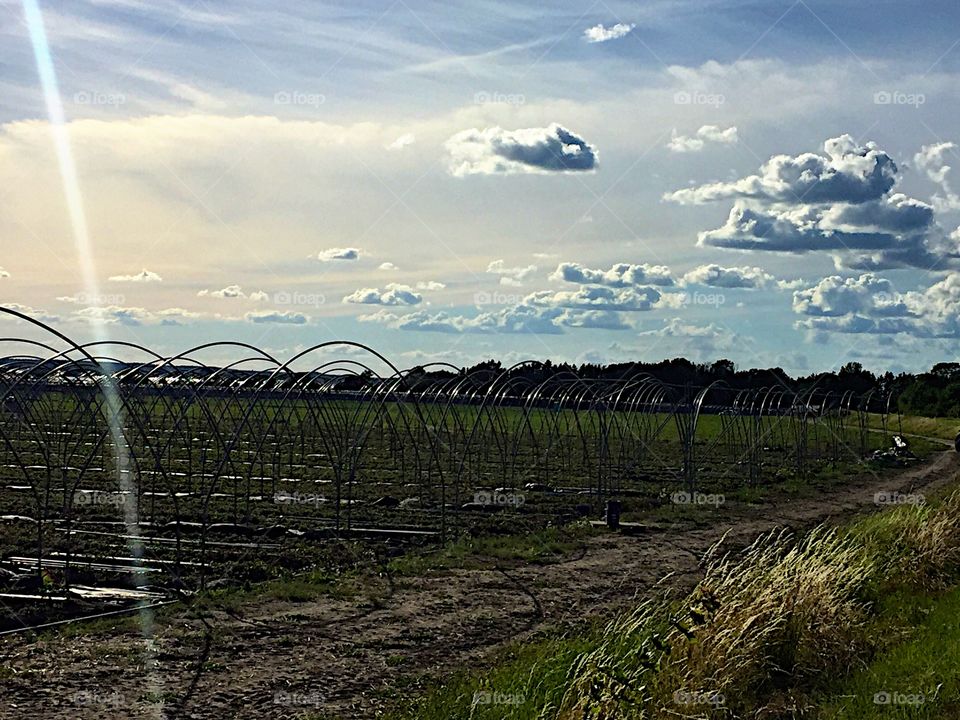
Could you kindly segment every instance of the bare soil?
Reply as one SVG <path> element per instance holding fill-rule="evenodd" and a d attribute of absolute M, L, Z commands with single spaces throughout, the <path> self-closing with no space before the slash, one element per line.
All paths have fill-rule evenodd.
<path fill-rule="evenodd" d="M 802 529 L 876 510 L 874 495 L 877 491 L 928 492 L 951 483 L 960 467 L 956 453 L 942 451 L 921 465 L 883 477 L 870 475 L 810 497 L 708 507 L 693 522 L 646 526 L 634 535 L 603 532 L 586 539 L 580 551 L 553 564 L 481 570 L 444 571 L 411 578 L 369 577 L 360 596 L 340 599 L 326 596 L 299 603 L 268 602 L 243 609 L 243 617 L 215 611 L 205 624 L 181 611 L 159 619 L 148 643 L 139 632 L 119 629 L 87 635 L 38 639 L 22 635 L 0 639 L 0 718 L 293 718 L 298 717 L 375 718 L 395 699 L 462 668 L 482 666 L 504 645 L 545 629 L 575 625 L 592 616 L 605 616 L 626 607 L 665 578 L 671 587 L 686 588 L 697 582 L 703 552 L 721 539 L 732 548 L 747 546 L 757 535 L 779 526 Z"/>

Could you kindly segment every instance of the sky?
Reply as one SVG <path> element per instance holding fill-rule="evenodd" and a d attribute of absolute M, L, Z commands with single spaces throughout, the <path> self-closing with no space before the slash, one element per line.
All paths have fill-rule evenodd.
<path fill-rule="evenodd" d="M 246 342 L 284 360 L 318 343 L 345 339 L 371 346 L 402 368 L 438 360 L 461 366 L 488 359 L 593 362 L 732 359 L 740 367 L 779 367 L 802 375 L 858 361 L 872 370 L 916 371 L 957 358 L 960 336 L 960 94 L 960 6 L 952 2 L 718 0 L 627 2 L 268 2 L 264 0 L 0 0 L 0 303 L 41 320 L 78 341 L 109 339 L 138 343 L 166 356 L 216 339 Z M 50 337 L 25 322 L 0 319 L 3 336 Z M 224 363 L 237 357 L 218 347 L 204 360 Z"/>

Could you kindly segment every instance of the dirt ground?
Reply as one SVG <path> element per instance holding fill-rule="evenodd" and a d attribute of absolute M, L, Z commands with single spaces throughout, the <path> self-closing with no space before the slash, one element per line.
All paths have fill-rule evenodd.
<path fill-rule="evenodd" d="M 730 503 L 717 507 L 703 507 L 703 522 L 648 528 L 632 536 L 605 532 L 587 538 L 581 551 L 554 564 L 495 570 L 463 570 L 395 580 L 375 579 L 370 597 L 324 598 L 298 603 L 270 603 L 244 610 L 243 619 L 218 612 L 209 620 L 212 633 L 196 620 L 177 613 L 157 623 L 148 644 L 138 632 L 117 631 L 85 637 L 36 639 L 18 635 L 0 640 L 0 718 L 294 718 L 298 717 L 375 718 L 392 696 L 410 693 L 425 682 L 469 666 L 480 665 L 504 644 L 545 628 L 568 625 L 624 607 L 670 573 L 669 584 L 684 588 L 697 581 L 701 555 L 725 535 L 730 547 L 744 546 L 759 534 L 777 526 L 803 528 L 875 510 L 874 494 L 879 491 L 929 491 L 952 481 L 960 467 L 956 453 L 942 452 L 915 468 L 881 478 L 870 476 L 813 497 L 747 505 Z"/>

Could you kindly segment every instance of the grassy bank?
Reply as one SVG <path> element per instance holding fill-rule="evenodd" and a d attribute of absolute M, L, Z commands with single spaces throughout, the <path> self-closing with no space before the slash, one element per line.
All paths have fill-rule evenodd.
<path fill-rule="evenodd" d="M 954 720 L 960 716 L 960 587 L 941 595 L 921 594 L 901 594 L 888 603 L 887 616 L 903 618 L 908 627 L 893 627 L 890 646 L 879 653 L 869 665 L 850 676 L 822 700 L 819 716 L 825 720 L 866 720 L 878 717 L 920 720 Z"/>
<path fill-rule="evenodd" d="M 956 700 L 958 642 L 937 665 L 924 660 L 933 647 L 941 648 L 960 634 L 955 622 L 946 630 L 959 599 L 954 587 L 960 562 L 960 491 L 923 506 L 901 505 L 840 529 L 818 528 L 800 539 L 784 531 L 767 534 L 741 553 L 708 556 L 703 582 L 684 599 L 653 598 L 605 627 L 570 636 L 545 638 L 508 651 L 489 673 L 464 675 L 399 709 L 393 717 L 399 720 L 506 719 L 607 720 L 641 718 L 876 718 L 878 709 L 887 717 L 947 718 Z M 891 692 L 890 707 L 874 704 L 875 694 Z M 925 704 L 899 702 L 923 693 Z"/>
<path fill-rule="evenodd" d="M 915 435 L 933 437 L 952 442 L 960 430 L 960 419 L 943 417 L 933 418 L 918 416 L 904 416 L 899 420 L 894 416 L 887 421 L 887 430 L 892 433 L 902 432 L 908 435 Z M 869 427 L 876 429 L 882 429 L 881 416 L 874 414 L 869 417 Z"/>

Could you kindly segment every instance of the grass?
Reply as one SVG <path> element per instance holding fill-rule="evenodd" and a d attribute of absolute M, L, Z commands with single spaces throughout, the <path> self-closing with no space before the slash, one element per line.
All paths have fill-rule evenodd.
<path fill-rule="evenodd" d="M 506 565 L 511 566 L 522 564 L 554 562 L 571 554 L 582 547 L 584 539 L 597 532 L 587 523 L 580 522 L 567 525 L 550 527 L 523 534 L 517 534 L 471 537 L 462 537 L 438 548 L 421 553 L 408 553 L 389 562 L 389 569 L 395 576 L 418 576 L 433 572 L 440 572 L 458 569 L 487 569 Z"/>
<path fill-rule="evenodd" d="M 960 634 L 955 618 L 960 590 L 946 591 L 957 581 L 960 564 L 960 490 L 923 506 L 898 506 L 840 529 L 818 528 L 800 539 L 784 531 L 764 535 L 742 553 L 720 555 L 715 548 L 707 558 L 704 580 L 683 600 L 650 599 L 597 632 L 542 639 L 516 647 L 489 672 L 463 673 L 398 709 L 392 719 L 477 718 L 557 720 L 612 720 L 818 717 L 818 705 L 853 714 L 835 717 L 876 717 L 877 706 L 864 705 L 877 691 L 937 693 L 937 704 L 888 708 L 890 717 L 951 717 L 945 697 L 955 698 L 960 642 L 947 649 L 942 662 L 924 664 L 930 648 L 954 642 Z M 860 674 L 849 674 L 852 668 L 865 668 Z M 845 700 L 834 700 L 841 694 L 854 696 Z M 500 699 L 500 705 L 481 702 Z"/>
<path fill-rule="evenodd" d="M 537 717 L 541 708 L 555 706 L 562 700 L 563 690 L 571 664 L 600 639 L 600 627 L 591 631 L 574 635 L 546 635 L 525 643 L 516 643 L 501 653 L 496 659 L 493 669 L 481 678 L 473 674 L 463 673 L 443 684 L 430 687 L 428 694 L 422 695 L 392 716 L 390 720 L 457 720 L 461 718 L 476 720 L 508 720 Z"/>
<path fill-rule="evenodd" d="M 939 596 L 901 594 L 888 604 L 885 614 L 901 617 L 909 628 L 897 636 L 902 642 L 895 642 L 866 667 L 845 680 L 822 705 L 819 716 L 825 720 L 863 720 L 879 717 L 924 720 L 952 720 L 960 716 L 960 622 L 960 587 Z M 891 700 L 885 706 L 875 701 Z"/>
<path fill-rule="evenodd" d="M 938 438 L 952 442 L 960 431 L 960 418 L 931 418 L 919 416 L 903 416 L 898 424 L 897 417 L 893 416 L 888 421 L 888 432 L 895 433 L 902 432 L 909 435 L 921 435 Z M 881 428 L 880 415 L 871 414 L 868 425 L 873 428 Z"/>

